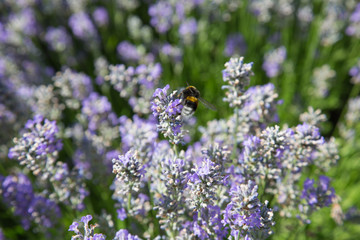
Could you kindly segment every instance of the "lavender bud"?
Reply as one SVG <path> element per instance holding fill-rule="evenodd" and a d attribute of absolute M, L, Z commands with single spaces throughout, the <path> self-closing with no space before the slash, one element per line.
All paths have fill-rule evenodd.
<path fill-rule="evenodd" d="M 93 38 L 96 38 L 97 33 L 95 27 L 92 22 L 89 16 L 84 12 L 78 12 L 74 14 L 69 18 L 68 24 L 72 30 L 75 36 L 81 39 L 86 40 Z"/>
<path fill-rule="evenodd" d="M 328 177 L 324 176 L 320 176 L 319 178 L 319 182 L 317 183 L 317 187 L 314 186 L 315 181 L 310 179 L 307 179 L 304 183 L 304 187 L 302 193 L 301 198 L 306 200 L 306 202 L 310 207 L 312 210 L 316 210 L 320 208 L 329 206 L 332 202 L 335 193 L 334 189 L 330 187 L 330 180 Z"/>
<path fill-rule="evenodd" d="M 319 124 L 326 121 L 327 119 L 325 114 L 322 114 L 320 109 L 318 109 L 314 110 L 311 106 L 309 108 L 308 106 L 308 111 L 304 113 L 301 114 L 299 118 L 300 120 L 301 121 L 310 125 L 319 126 Z"/>
<path fill-rule="evenodd" d="M 267 203 L 265 201 L 265 205 L 260 203 L 257 192 L 258 188 L 256 184 L 252 181 L 248 181 L 247 184 L 241 184 L 232 188 L 230 192 L 231 200 L 224 211 L 222 221 L 224 225 L 229 225 L 231 230 L 231 235 L 234 237 L 240 236 L 246 239 L 264 239 L 271 234 L 270 227 L 275 224 L 273 220 L 273 214 L 272 210 L 266 207 Z M 253 235 L 258 236 L 263 236 L 260 238 L 254 238 Z"/>
<path fill-rule="evenodd" d="M 223 101 L 229 102 L 231 107 L 240 106 L 243 102 L 245 98 L 243 95 L 245 88 L 250 84 L 250 76 L 254 75 L 251 69 L 253 63 L 247 63 L 247 64 L 243 62 L 244 56 L 239 58 L 230 58 L 229 62 L 225 63 L 225 68 L 222 72 L 224 82 L 226 82 L 230 85 L 224 85 L 221 89 L 228 89 L 228 92 L 226 92 L 226 96 Z"/>
<path fill-rule="evenodd" d="M 313 75 L 312 78 L 312 82 L 314 85 L 314 87 L 312 91 L 315 96 L 322 98 L 327 96 L 329 92 L 329 88 L 334 79 L 335 75 L 336 77 L 336 72 L 332 69 L 331 69 L 329 65 L 324 65 L 322 66 L 314 69 Z"/>
<path fill-rule="evenodd" d="M 349 74 L 352 78 L 351 79 L 351 83 L 356 84 L 360 84 L 360 59 L 358 59 L 357 64 L 350 69 Z M 360 4 L 358 4 L 359 14 L 360 15 Z M 359 27 L 360 25 L 360 17 L 359 18 Z"/>
<path fill-rule="evenodd" d="M 180 99 L 177 98 L 177 91 L 172 92 L 170 95 L 167 95 L 167 90 L 169 89 L 169 85 L 166 85 L 163 89 L 157 88 L 153 95 L 153 100 L 151 103 L 151 110 L 153 111 L 153 115 L 158 118 L 159 123 L 157 125 L 157 130 L 162 133 L 164 137 L 169 138 L 170 142 L 174 144 L 183 143 L 184 132 L 185 132 L 182 128 L 183 123 L 182 119 L 181 112 L 183 106 L 181 103 Z"/>
<path fill-rule="evenodd" d="M 121 229 L 117 232 L 116 233 L 115 238 L 112 240 L 141 240 L 138 236 L 134 235 L 132 235 L 125 229 Z"/>
<path fill-rule="evenodd" d="M 75 221 L 71 224 L 68 230 L 74 232 L 74 234 L 71 239 L 74 240 L 78 239 L 81 240 L 105 240 L 105 235 L 101 234 L 98 234 L 94 233 L 94 229 L 98 226 L 97 224 L 89 226 L 89 221 L 93 220 L 91 215 L 85 215 L 87 216 L 83 216 L 79 222 Z M 82 222 L 84 226 L 84 231 L 79 230 L 78 227 L 80 222 Z"/>
<path fill-rule="evenodd" d="M 124 183 L 124 195 L 128 192 L 138 192 L 140 189 L 140 182 L 146 171 L 139 161 L 136 153 L 130 150 L 124 155 L 119 155 L 118 158 L 113 159 L 113 173 L 116 174 L 116 181 Z"/>
<path fill-rule="evenodd" d="M 282 63 L 285 61 L 286 57 L 286 48 L 283 46 L 271 51 L 265 55 L 265 59 L 262 67 L 265 71 L 267 76 L 270 78 L 272 78 L 278 76 L 280 72 Z"/>
<path fill-rule="evenodd" d="M 224 51 L 224 55 L 228 57 L 230 57 L 234 55 L 244 55 L 247 47 L 245 41 L 243 37 L 240 33 L 236 33 L 232 34 L 227 37 L 226 44 Z"/>
<path fill-rule="evenodd" d="M 34 175 L 39 175 L 46 180 L 53 166 L 58 154 L 62 147 L 61 141 L 57 138 L 58 130 L 55 121 L 50 121 L 39 115 L 28 121 L 25 126 L 24 133 L 21 138 L 14 138 L 15 146 L 10 149 L 8 156 L 11 159 L 15 159 L 19 161 L 20 165 L 24 165 L 32 171 Z"/>
<path fill-rule="evenodd" d="M 161 34 L 167 32 L 171 27 L 173 23 L 172 19 L 174 11 L 173 8 L 169 2 L 165 1 L 159 1 L 150 6 L 148 12 L 151 18 L 150 21 L 151 25 L 154 26 L 157 31 Z"/>

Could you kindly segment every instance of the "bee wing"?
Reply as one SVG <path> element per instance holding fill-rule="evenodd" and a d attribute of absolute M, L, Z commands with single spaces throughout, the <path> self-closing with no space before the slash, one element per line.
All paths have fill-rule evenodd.
<path fill-rule="evenodd" d="M 199 98 L 200 102 L 202 102 L 202 104 L 205 104 L 203 105 L 210 109 L 214 111 L 216 111 L 216 107 L 204 99 L 200 97 Z"/>

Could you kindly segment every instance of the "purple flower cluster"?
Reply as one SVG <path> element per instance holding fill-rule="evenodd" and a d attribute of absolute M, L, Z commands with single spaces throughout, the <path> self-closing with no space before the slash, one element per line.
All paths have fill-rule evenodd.
<path fill-rule="evenodd" d="M 109 74 L 105 76 L 105 80 L 110 82 L 113 87 L 119 92 L 121 97 L 129 99 L 129 103 L 133 108 L 134 112 L 144 114 L 150 113 L 150 101 L 152 97 L 155 86 L 157 85 L 162 71 L 161 65 L 157 63 L 156 64 L 142 65 L 135 67 L 130 67 L 126 68 L 125 65 L 109 65 Z"/>
<path fill-rule="evenodd" d="M 222 72 L 224 82 L 230 85 L 223 85 L 222 88 L 228 90 L 224 99 L 225 102 L 229 102 L 231 107 L 236 107 L 241 105 L 243 101 L 243 94 L 245 91 L 245 87 L 249 86 L 250 80 L 250 76 L 253 76 L 252 67 L 253 63 L 244 63 L 243 57 L 238 58 L 232 58 L 227 62 L 225 64 L 225 68 Z"/>
<path fill-rule="evenodd" d="M 324 176 L 320 176 L 319 178 L 319 182 L 317 183 L 317 187 L 314 186 L 315 181 L 312 179 L 307 179 L 304 183 L 304 185 L 302 193 L 301 198 L 305 199 L 308 205 L 313 209 L 325 207 L 329 206 L 332 202 L 332 200 L 335 196 L 335 194 L 334 189 L 330 187 L 330 180 L 328 177 Z"/>
<path fill-rule="evenodd" d="M 96 240 L 105 240 L 105 235 L 104 235 L 100 233 L 94 233 L 94 229 L 98 226 L 97 224 L 89 226 L 89 221 L 93 220 L 91 215 L 85 215 L 87 216 L 83 216 L 79 222 L 75 221 L 71 224 L 68 230 L 74 232 L 74 234 L 71 239 L 77 240 L 75 239 L 85 240 L 89 239 Z M 78 229 L 80 221 L 81 222 L 82 222 L 84 226 L 84 230 L 83 232 Z"/>
<path fill-rule="evenodd" d="M 62 149 L 62 142 L 57 138 L 58 130 L 55 121 L 50 121 L 38 115 L 26 123 L 24 132 L 21 138 L 14 138 L 15 147 L 10 148 L 8 158 L 17 160 L 21 165 L 25 165 L 34 175 L 39 175 L 47 179 L 49 173 L 47 172 L 53 170 L 47 168 L 53 166 L 59 151 Z"/>
<path fill-rule="evenodd" d="M 168 43 L 166 43 L 160 47 L 160 53 L 169 58 L 173 61 L 176 62 L 181 62 L 183 54 L 182 49 L 178 47 L 172 45 Z"/>
<path fill-rule="evenodd" d="M 224 51 L 224 55 L 228 57 L 231 57 L 235 55 L 240 55 L 238 56 L 244 55 L 247 47 L 245 41 L 243 37 L 240 33 L 233 33 L 235 34 L 230 34 L 227 38 L 225 47 Z"/>
<path fill-rule="evenodd" d="M 33 192 L 33 188 L 31 182 L 26 176 L 22 174 L 15 175 L 17 176 L 10 175 L 6 177 L 1 181 L 1 189 L 3 200 L 8 206 L 14 208 L 14 214 L 21 217 L 21 223 L 24 229 L 28 230 L 33 222 L 38 228 L 42 228 L 42 231 L 52 227 L 56 224 L 61 216 L 60 208 L 58 206 L 55 202 L 40 195 Z"/>
<path fill-rule="evenodd" d="M 150 22 L 152 26 L 154 26 L 156 30 L 160 33 L 165 33 L 169 30 L 172 25 L 173 24 L 172 19 L 174 12 L 173 8 L 169 2 L 165 1 L 157 1 L 156 3 L 150 6 L 148 12 L 151 18 Z"/>
<path fill-rule="evenodd" d="M 283 102 L 281 100 L 277 100 L 279 94 L 275 91 L 275 87 L 272 83 L 268 83 L 268 84 L 251 87 L 246 91 L 244 95 L 248 97 L 244 101 L 243 108 L 240 113 L 240 115 L 245 115 L 249 118 L 250 122 L 259 122 L 265 124 L 267 124 L 278 121 L 278 117 L 276 112 L 277 106 Z"/>
<path fill-rule="evenodd" d="M 122 191 L 124 194 L 134 192 L 138 192 L 140 188 L 140 182 L 146 171 L 144 167 L 139 160 L 135 151 L 135 153 L 130 150 L 124 155 L 119 155 L 118 157 L 113 159 L 113 173 L 116 174 L 116 181 L 120 182 L 123 186 Z"/>
<path fill-rule="evenodd" d="M 282 47 L 280 47 L 271 51 L 265 55 L 264 63 L 263 63 L 262 67 L 266 73 L 266 75 L 270 78 L 276 77 L 280 74 L 282 67 L 282 65 L 286 58 L 286 49 L 283 45 Z"/>
<path fill-rule="evenodd" d="M 257 192 L 258 188 L 254 182 L 248 181 L 247 183 L 241 184 L 233 188 L 230 193 L 231 200 L 224 211 L 222 221 L 224 225 L 229 225 L 231 229 L 231 234 L 234 238 L 241 237 L 245 239 L 263 239 L 272 233 L 271 232 L 270 227 L 274 225 L 273 216 L 274 215 L 272 209 L 267 208 L 267 201 L 264 205 L 259 201 Z"/>
<path fill-rule="evenodd" d="M 183 21 L 182 22 L 179 28 L 179 32 L 181 37 L 186 44 L 190 44 L 193 40 L 193 37 L 196 33 L 198 28 L 196 20 L 194 18 L 190 18 Z"/>
<path fill-rule="evenodd" d="M 119 43 L 117 47 L 117 52 L 122 60 L 126 61 L 127 62 L 136 62 L 140 60 L 141 56 L 141 54 L 135 46 L 127 41 L 122 41 L 124 42 Z"/>
<path fill-rule="evenodd" d="M 97 25 L 102 27 L 107 25 L 109 21 L 109 17 L 106 8 L 102 7 L 99 7 L 95 9 L 92 15 L 94 19 L 94 20 Z"/>
<path fill-rule="evenodd" d="M 113 140 L 118 138 L 119 134 L 117 130 L 119 122 L 119 120 L 114 112 L 112 112 L 112 108 L 110 103 L 105 96 L 101 96 L 95 92 L 92 92 L 89 96 L 82 101 L 82 105 L 81 112 L 83 116 L 87 121 L 88 130 L 85 133 L 86 137 L 91 141 L 99 154 L 102 154 L 110 147 Z"/>
<path fill-rule="evenodd" d="M 69 35 L 64 27 L 59 27 L 57 28 L 53 27 L 49 27 L 47 30 L 45 37 L 45 39 L 48 44 L 52 50 L 59 52 L 66 51 L 66 49 L 70 48 L 72 41 Z"/>
<path fill-rule="evenodd" d="M 152 120 L 145 120 L 140 118 L 136 115 L 134 115 L 133 120 L 130 119 L 125 116 L 120 117 L 120 125 L 119 129 L 122 142 L 122 148 L 123 152 L 127 152 L 131 149 L 137 151 L 140 157 L 146 162 L 150 159 L 155 147 L 156 139 L 158 138 L 158 134 L 156 128 L 156 123 Z"/>
<path fill-rule="evenodd" d="M 179 98 L 177 98 L 177 91 L 172 92 L 170 95 L 167 95 L 167 92 L 170 87 L 167 85 L 162 89 L 160 88 L 156 89 L 153 95 L 153 100 L 151 103 L 151 109 L 154 116 L 158 118 L 158 122 L 157 127 L 158 131 L 162 133 L 164 137 L 168 137 L 171 143 L 176 144 L 183 142 L 184 131 L 182 128 L 183 123 L 182 119 L 181 112 L 183 106 Z"/>
<path fill-rule="evenodd" d="M 177 232 L 185 222 L 184 213 L 184 209 L 183 207 L 185 203 L 184 191 L 186 187 L 188 179 L 188 166 L 184 159 L 177 157 L 171 149 L 167 149 L 167 152 L 163 152 L 164 156 L 156 156 L 161 162 L 161 171 L 158 176 L 153 176 L 153 185 L 155 192 L 160 195 L 155 200 L 155 208 L 157 211 L 157 217 L 161 219 L 159 222 L 161 224 L 161 228 L 164 229 L 174 236 L 175 232 Z"/>
<path fill-rule="evenodd" d="M 116 233 L 115 238 L 112 240 L 140 240 L 140 238 L 138 236 L 130 234 L 126 229 L 121 229 L 117 232 Z"/>
<path fill-rule="evenodd" d="M 314 126 L 319 126 L 319 124 L 326 121 L 327 119 L 326 115 L 322 113 L 320 109 L 318 109 L 314 110 L 311 106 L 309 106 L 307 112 L 302 113 L 299 118 L 300 121 Z"/>
<path fill-rule="evenodd" d="M 81 101 L 88 97 L 91 92 L 93 92 L 93 88 L 92 83 L 90 77 L 83 73 L 79 73 L 70 69 L 65 69 L 65 70 L 56 74 L 53 79 L 55 88 L 56 96 L 63 98 L 64 104 L 68 107 L 72 109 L 79 109 L 81 106 Z"/>
<path fill-rule="evenodd" d="M 354 84 L 360 84 L 360 59 L 358 59 L 357 64 L 350 69 L 349 74 L 352 77 L 351 82 Z M 359 16 L 360 14 L 360 3 L 359 5 Z"/>
<path fill-rule="evenodd" d="M 8 158 L 18 160 L 21 165 L 25 165 L 37 178 L 39 185 L 45 188 L 50 188 L 55 192 L 49 192 L 49 197 L 57 202 L 71 203 L 74 208 L 79 209 L 83 209 L 82 200 L 88 195 L 82 180 L 82 176 L 78 174 L 76 169 L 70 172 L 66 163 L 56 162 L 59 152 L 62 148 L 62 142 L 57 138 L 58 130 L 55 121 L 50 121 L 40 116 L 35 116 L 34 119 L 28 120 L 25 126 L 24 132 L 21 138 L 14 138 L 14 142 L 16 145 L 9 150 Z"/>
<path fill-rule="evenodd" d="M 346 29 L 346 34 L 350 36 L 354 36 L 359 39 L 360 37 L 360 3 L 358 3 L 355 8 L 352 14 L 350 15 L 349 20 L 349 24 Z"/>
<path fill-rule="evenodd" d="M 314 84 L 314 88 L 312 91 L 316 96 L 321 97 L 326 97 L 329 93 L 329 87 L 332 80 L 333 82 L 335 75 L 336 77 L 336 73 L 335 71 L 331 69 L 329 65 L 324 65 L 322 66 L 314 69 L 313 73 L 312 82 Z"/>
<path fill-rule="evenodd" d="M 80 39 L 87 40 L 93 38 L 95 38 L 97 33 L 95 27 L 92 22 L 88 14 L 84 12 L 78 12 L 76 13 L 75 13 L 69 18 L 68 23 L 74 34 L 74 35 Z"/>

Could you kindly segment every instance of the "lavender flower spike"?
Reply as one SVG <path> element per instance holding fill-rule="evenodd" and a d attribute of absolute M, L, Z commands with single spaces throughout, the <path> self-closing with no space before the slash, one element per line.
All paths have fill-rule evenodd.
<path fill-rule="evenodd" d="M 314 186 L 315 181 L 310 179 L 307 179 L 304 183 L 304 187 L 301 198 L 305 199 L 307 203 L 312 209 L 316 209 L 329 206 L 332 202 L 332 200 L 335 196 L 335 192 L 333 188 L 330 187 L 330 180 L 328 177 L 324 176 L 320 176 L 319 181 L 316 188 Z"/>
<path fill-rule="evenodd" d="M 53 165 L 57 157 L 59 151 L 62 147 L 62 143 L 57 137 L 58 129 L 55 121 L 50 121 L 39 115 L 34 117 L 34 119 L 28 120 L 25 126 L 25 132 L 20 139 L 14 137 L 15 146 L 10 149 L 8 155 L 9 159 L 15 159 L 20 162 L 20 165 L 24 165 L 32 171 L 34 175 L 40 175 L 45 178 L 47 177 L 46 171 L 47 172 L 52 169 L 47 169 Z"/>
<path fill-rule="evenodd" d="M 221 89 L 228 89 L 228 92 L 226 92 L 226 96 L 224 99 L 225 102 L 229 102 L 231 107 L 235 107 L 239 106 L 243 103 L 244 99 L 243 93 L 245 92 L 245 88 L 249 85 L 250 81 L 250 77 L 254 73 L 251 71 L 253 63 L 244 63 L 244 57 L 240 57 L 238 58 L 232 58 L 227 62 L 225 64 L 225 68 L 222 72 L 224 82 L 226 82 L 230 85 L 224 85 Z"/>
<path fill-rule="evenodd" d="M 231 202 L 229 203 L 224 211 L 224 216 L 222 222 L 225 225 L 229 225 L 231 229 L 231 235 L 235 237 L 241 236 L 245 239 L 265 239 L 268 235 L 272 234 L 270 227 L 274 225 L 273 216 L 273 211 L 267 208 L 267 200 L 264 205 L 260 203 L 257 192 L 258 188 L 256 184 L 250 180 L 245 184 L 241 184 L 232 188 L 230 193 L 231 197 Z"/>
<path fill-rule="evenodd" d="M 124 155 L 119 155 L 118 158 L 113 159 L 113 171 L 116 175 L 117 180 L 123 182 L 125 186 L 122 190 L 125 193 L 132 191 L 138 192 L 140 188 L 140 181 L 143 176 L 144 176 L 145 172 L 144 166 L 141 165 L 137 156 L 137 153 L 130 150 Z"/>
<path fill-rule="evenodd" d="M 181 113 L 182 107 L 181 100 L 177 98 L 177 91 L 172 92 L 170 95 L 167 95 L 167 90 L 169 89 L 169 85 L 167 85 L 162 89 L 158 88 L 153 95 L 153 100 L 151 103 L 151 109 L 154 116 L 158 118 L 159 123 L 157 125 L 157 130 L 162 133 L 165 137 L 169 138 L 170 142 L 174 144 L 183 143 L 184 130 L 180 127 L 182 127 L 182 120 Z"/>
<path fill-rule="evenodd" d="M 267 76 L 270 78 L 278 76 L 280 74 L 281 68 L 282 63 L 285 61 L 286 57 L 286 48 L 283 46 L 273 50 L 266 54 L 264 62 L 262 67 L 265 71 Z"/>
<path fill-rule="evenodd" d="M 78 239 L 83 240 L 105 240 L 105 235 L 101 234 L 102 233 L 98 234 L 94 233 L 94 229 L 98 226 L 98 224 L 90 225 L 89 227 L 89 221 L 93 220 L 91 215 L 86 215 L 81 218 L 80 222 L 82 222 L 84 226 L 84 230 L 83 232 L 78 229 L 79 223 L 79 222 L 74 221 L 70 226 L 68 230 L 68 231 L 72 231 L 76 234 L 74 235 L 73 235 L 71 239 L 74 240 Z"/>

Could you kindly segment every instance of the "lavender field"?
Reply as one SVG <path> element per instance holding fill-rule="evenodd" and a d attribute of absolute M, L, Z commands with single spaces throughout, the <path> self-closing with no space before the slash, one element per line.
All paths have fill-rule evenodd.
<path fill-rule="evenodd" d="M 0 240 L 35 239 L 124 240 L 143 239 L 168 240 L 197 239 L 360 239 L 360 3 L 356 0 L 242 0 L 0 0 Z"/>

